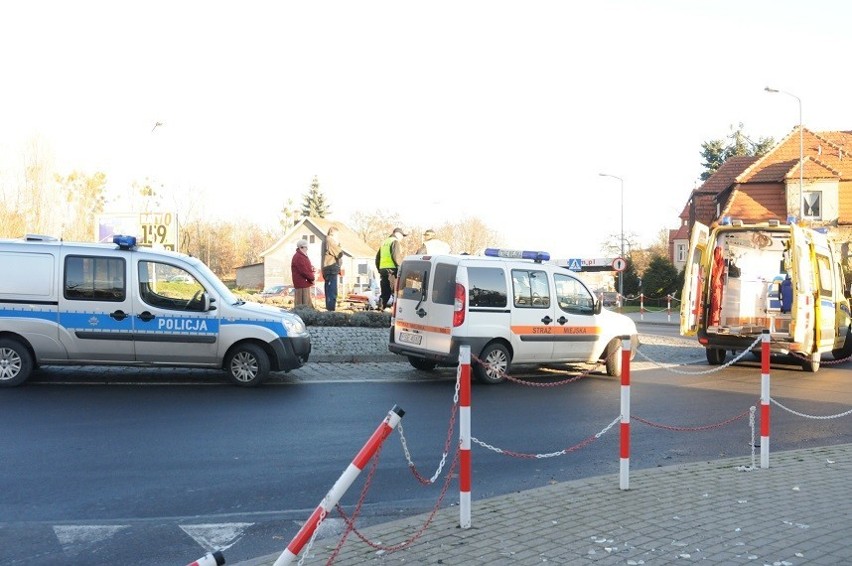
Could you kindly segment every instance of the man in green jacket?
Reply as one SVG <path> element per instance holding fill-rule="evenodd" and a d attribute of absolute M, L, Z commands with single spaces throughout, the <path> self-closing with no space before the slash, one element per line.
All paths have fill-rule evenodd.
<path fill-rule="evenodd" d="M 393 230 L 391 234 L 381 245 L 376 255 L 376 267 L 380 276 L 380 287 L 381 291 L 378 309 L 383 310 L 389 306 L 391 297 L 396 289 L 396 281 L 398 273 L 398 268 L 402 260 L 403 256 L 402 246 L 400 244 L 401 240 L 408 234 L 398 227 Z"/>

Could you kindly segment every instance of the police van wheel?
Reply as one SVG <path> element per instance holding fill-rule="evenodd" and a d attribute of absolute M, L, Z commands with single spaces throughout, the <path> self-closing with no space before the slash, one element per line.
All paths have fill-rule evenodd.
<path fill-rule="evenodd" d="M 264 381 L 270 370 L 270 364 L 268 356 L 262 348 L 254 344 L 247 343 L 235 347 L 228 357 L 226 363 L 226 368 L 230 380 L 237 385 L 247 387 L 257 387 Z"/>
<path fill-rule="evenodd" d="M 425 359 L 412 356 L 408 356 L 408 360 L 411 366 L 418 370 L 425 371 L 431 371 L 437 366 L 437 362 L 430 360 Z"/>
<path fill-rule="evenodd" d="M 726 350 L 718 348 L 706 348 L 706 357 L 709 364 L 714 365 L 721 365 L 724 361 L 726 357 Z"/>
<path fill-rule="evenodd" d="M 497 384 L 506 380 L 505 375 L 508 373 L 511 360 L 511 357 L 506 347 L 499 343 L 493 343 L 486 346 L 481 353 L 479 357 L 483 363 L 477 363 L 474 367 L 474 374 L 478 381 L 489 384 Z"/>
<path fill-rule="evenodd" d="M 6 339 L 0 340 L 0 387 L 11 387 L 19 385 L 26 381 L 32 372 L 33 366 L 33 362 L 32 357 L 28 349 L 21 343 L 16 340 Z"/>
<path fill-rule="evenodd" d="M 605 364 L 607 376 L 615 377 L 620 377 L 622 372 L 622 353 L 620 350 L 621 342 L 621 338 L 614 338 L 608 345 L 605 351 Z"/>

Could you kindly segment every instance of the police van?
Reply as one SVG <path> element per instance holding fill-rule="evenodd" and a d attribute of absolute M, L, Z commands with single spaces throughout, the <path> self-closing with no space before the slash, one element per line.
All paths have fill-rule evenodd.
<path fill-rule="evenodd" d="M 825 233 L 791 224 L 782 224 L 776 220 L 755 224 L 745 224 L 741 221 L 724 218 L 713 230 L 697 221 L 693 227 L 687 261 L 680 316 L 681 335 L 696 336 L 705 349 L 708 363 L 716 365 L 724 363 L 728 352 L 737 353 L 749 348 L 765 330 L 769 330 L 771 354 L 795 355 L 804 370 L 814 372 L 819 368 L 822 354 L 831 353 L 836 360 L 852 356 L 849 291 L 839 254 Z M 761 347 L 759 343 L 753 349 L 757 354 Z"/>
<path fill-rule="evenodd" d="M 540 364 L 558 362 L 604 363 L 608 376 L 621 375 L 621 336 L 630 336 L 634 351 L 639 342 L 635 323 L 628 317 L 605 309 L 583 282 L 567 269 L 550 262 L 546 252 L 503 250 L 488 248 L 483 256 L 461 255 L 417 255 L 405 257 L 399 269 L 389 344 L 389 351 L 407 357 L 412 367 L 428 371 L 439 365 L 457 365 L 460 345 L 470 346 L 472 355 L 485 363 L 474 363 L 474 377 L 485 383 L 503 382 L 512 364 Z"/>
<path fill-rule="evenodd" d="M 310 337 L 302 318 L 285 310 L 238 300 L 203 262 L 187 255 L 136 246 L 135 237 L 115 235 L 113 244 L 66 243 L 46 236 L 28 236 L 21 240 L 0 240 L 0 386 L 19 386 L 38 366 L 101 364 L 154 366 L 182 366 L 225 369 L 231 381 L 239 386 L 258 386 L 270 371 L 288 371 L 302 366 L 308 359 L 311 349 Z"/>

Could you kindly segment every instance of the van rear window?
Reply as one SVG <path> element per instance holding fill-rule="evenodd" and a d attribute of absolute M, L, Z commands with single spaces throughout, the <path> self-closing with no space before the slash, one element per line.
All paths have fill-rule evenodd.
<path fill-rule="evenodd" d="M 432 283 L 432 292 L 433 290 L 432 302 L 445 305 L 454 305 L 455 301 L 455 287 L 456 281 L 457 265 L 451 264 L 444 264 L 438 263 L 435 268 L 434 280 Z"/>
<path fill-rule="evenodd" d="M 406 299 L 419 300 L 424 297 L 424 282 L 428 282 L 428 274 L 432 265 L 427 261 L 410 261 L 402 264 L 399 274 L 398 289 L 399 298 Z"/>

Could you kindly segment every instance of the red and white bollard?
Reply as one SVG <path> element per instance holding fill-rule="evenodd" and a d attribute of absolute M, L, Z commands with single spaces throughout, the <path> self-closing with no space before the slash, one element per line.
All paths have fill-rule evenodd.
<path fill-rule="evenodd" d="M 471 364 L 470 346 L 460 346 L 458 373 L 460 383 L 459 388 L 459 417 L 460 469 L 459 479 L 460 495 L 460 527 L 466 529 L 471 527 L 471 414 L 470 410 L 471 398 Z"/>
<path fill-rule="evenodd" d="M 621 381 L 621 413 L 620 436 L 620 490 L 629 490 L 630 431 L 630 369 L 631 347 L 631 340 L 630 336 L 622 336 L 621 354 L 622 358 Z"/>
<path fill-rule="evenodd" d="M 644 306 L 644 294 L 640 292 L 639 298 L 640 296 L 640 320 L 644 320 L 644 315 L 645 311 Z"/>
<path fill-rule="evenodd" d="M 186 566 L 221 566 L 226 563 L 225 559 L 221 551 L 214 551 L 216 552 L 209 553 L 200 559 L 191 563 Z"/>
<path fill-rule="evenodd" d="M 667 294 L 667 318 L 670 323 L 671 320 L 671 298 L 672 298 L 671 294 Z"/>
<path fill-rule="evenodd" d="M 761 434 L 761 447 L 760 452 L 761 468 L 769 468 L 769 462 L 770 415 L 770 334 L 768 330 L 764 330 L 761 336 L 761 414 L 760 422 Z"/>
<path fill-rule="evenodd" d="M 368 440 L 350 464 L 287 547 L 275 562 L 273 566 L 284 566 L 292 562 L 313 535 L 321 520 L 339 501 L 384 441 L 398 424 L 404 414 L 403 410 L 394 406 L 383 421 Z"/>

